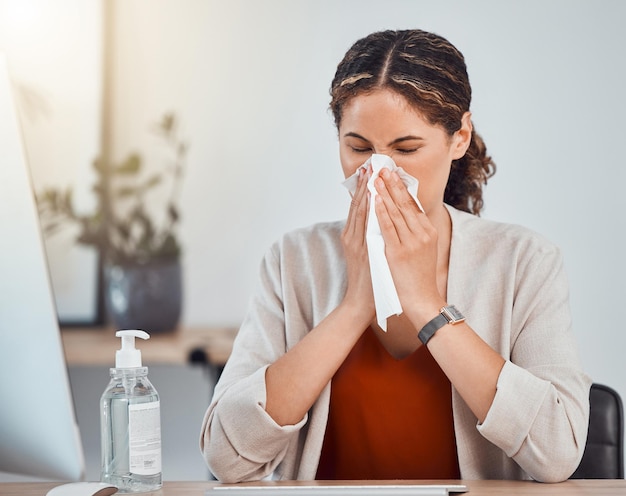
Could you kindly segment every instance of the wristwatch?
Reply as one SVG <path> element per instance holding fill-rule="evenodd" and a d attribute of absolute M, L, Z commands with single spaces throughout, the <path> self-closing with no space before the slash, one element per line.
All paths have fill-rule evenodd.
<path fill-rule="evenodd" d="M 425 345 L 440 328 L 448 324 L 454 325 L 461 322 L 465 321 L 465 316 L 453 305 L 441 307 L 439 314 L 425 325 L 418 334 L 420 341 Z"/>

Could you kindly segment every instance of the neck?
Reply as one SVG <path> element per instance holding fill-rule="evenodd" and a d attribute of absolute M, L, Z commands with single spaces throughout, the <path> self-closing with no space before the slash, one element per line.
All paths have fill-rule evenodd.
<path fill-rule="evenodd" d="M 452 222 L 447 208 L 441 203 L 427 215 L 437 231 L 438 235 L 437 281 L 439 292 L 446 299 L 447 293 L 447 285 L 449 260 L 452 232 Z"/>
<path fill-rule="evenodd" d="M 444 262 L 447 267 L 451 241 L 452 229 L 452 223 L 449 212 L 443 203 L 442 203 L 428 213 L 429 219 L 436 229 L 438 234 L 438 245 L 439 263 Z"/>

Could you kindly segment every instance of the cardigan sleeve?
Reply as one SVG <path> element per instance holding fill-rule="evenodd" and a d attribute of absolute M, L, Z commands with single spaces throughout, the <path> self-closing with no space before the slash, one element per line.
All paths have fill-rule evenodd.
<path fill-rule="evenodd" d="M 265 411 L 266 394 L 265 383 L 265 372 L 268 366 L 284 353 L 286 348 L 280 280 L 280 265 L 276 246 L 265 256 L 261 268 L 260 283 L 252 300 L 250 308 L 235 340 L 232 353 L 216 386 L 213 397 L 203 421 L 200 446 L 210 471 L 222 482 L 237 482 L 262 479 L 272 474 L 285 456 L 291 443 L 297 443 L 298 431 L 307 423 L 307 415 L 295 425 L 279 426 Z"/>
<path fill-rule="evenodd" d="M 582 371 L 571 326 L 568 285 L 560 252 L 555 246 L 543 246 L 517 266 L 515 298 L 511 318 L 512 337 L 510 355 L 499 376 L 495 398 L 483 423 L 478 425 L 479 432 L 517 462 L 519 466 L 535 480 L 546 482 L 566 480 L 578 466 L 584 450 L 588 428 L 590 379 Z"/>

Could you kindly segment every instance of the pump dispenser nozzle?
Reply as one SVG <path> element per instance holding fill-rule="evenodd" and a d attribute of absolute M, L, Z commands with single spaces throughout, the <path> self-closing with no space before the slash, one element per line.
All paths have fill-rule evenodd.
<path fill-rule="evenodd" d="M 116 337 L 121 337 L 121 349 L 116 351 L 116 368 L 135 368 L 142 367 L 141 351 L 135 348 L 135 338 L 140 338 L 146 340 L 150 338 L 149 334 L 141 330 L 121 330 L 116 332 Z"/>

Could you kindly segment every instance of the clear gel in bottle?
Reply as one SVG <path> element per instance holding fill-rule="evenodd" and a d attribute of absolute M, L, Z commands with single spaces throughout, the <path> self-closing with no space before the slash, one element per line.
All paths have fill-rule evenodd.
<path fill-rule="evenodd" d="M 101 452 L 102 458 L 101 481 L 117 486 L 119 493 L 148 492 L 162 488 L 161 454 L 160 401 L 158 393 L 148 379 L 148 368 L 141 365 L 141 352 L 135 348 L 135 338 L 149 339 L 149 335 L 144 331 L 134 330 L 117 331 L 116 336 L 122 339 L 121 349 L 116 352 L 116 367 L 110 369 L 110 381 L 101 398 L 100 405 L 101 427 Z"/>

